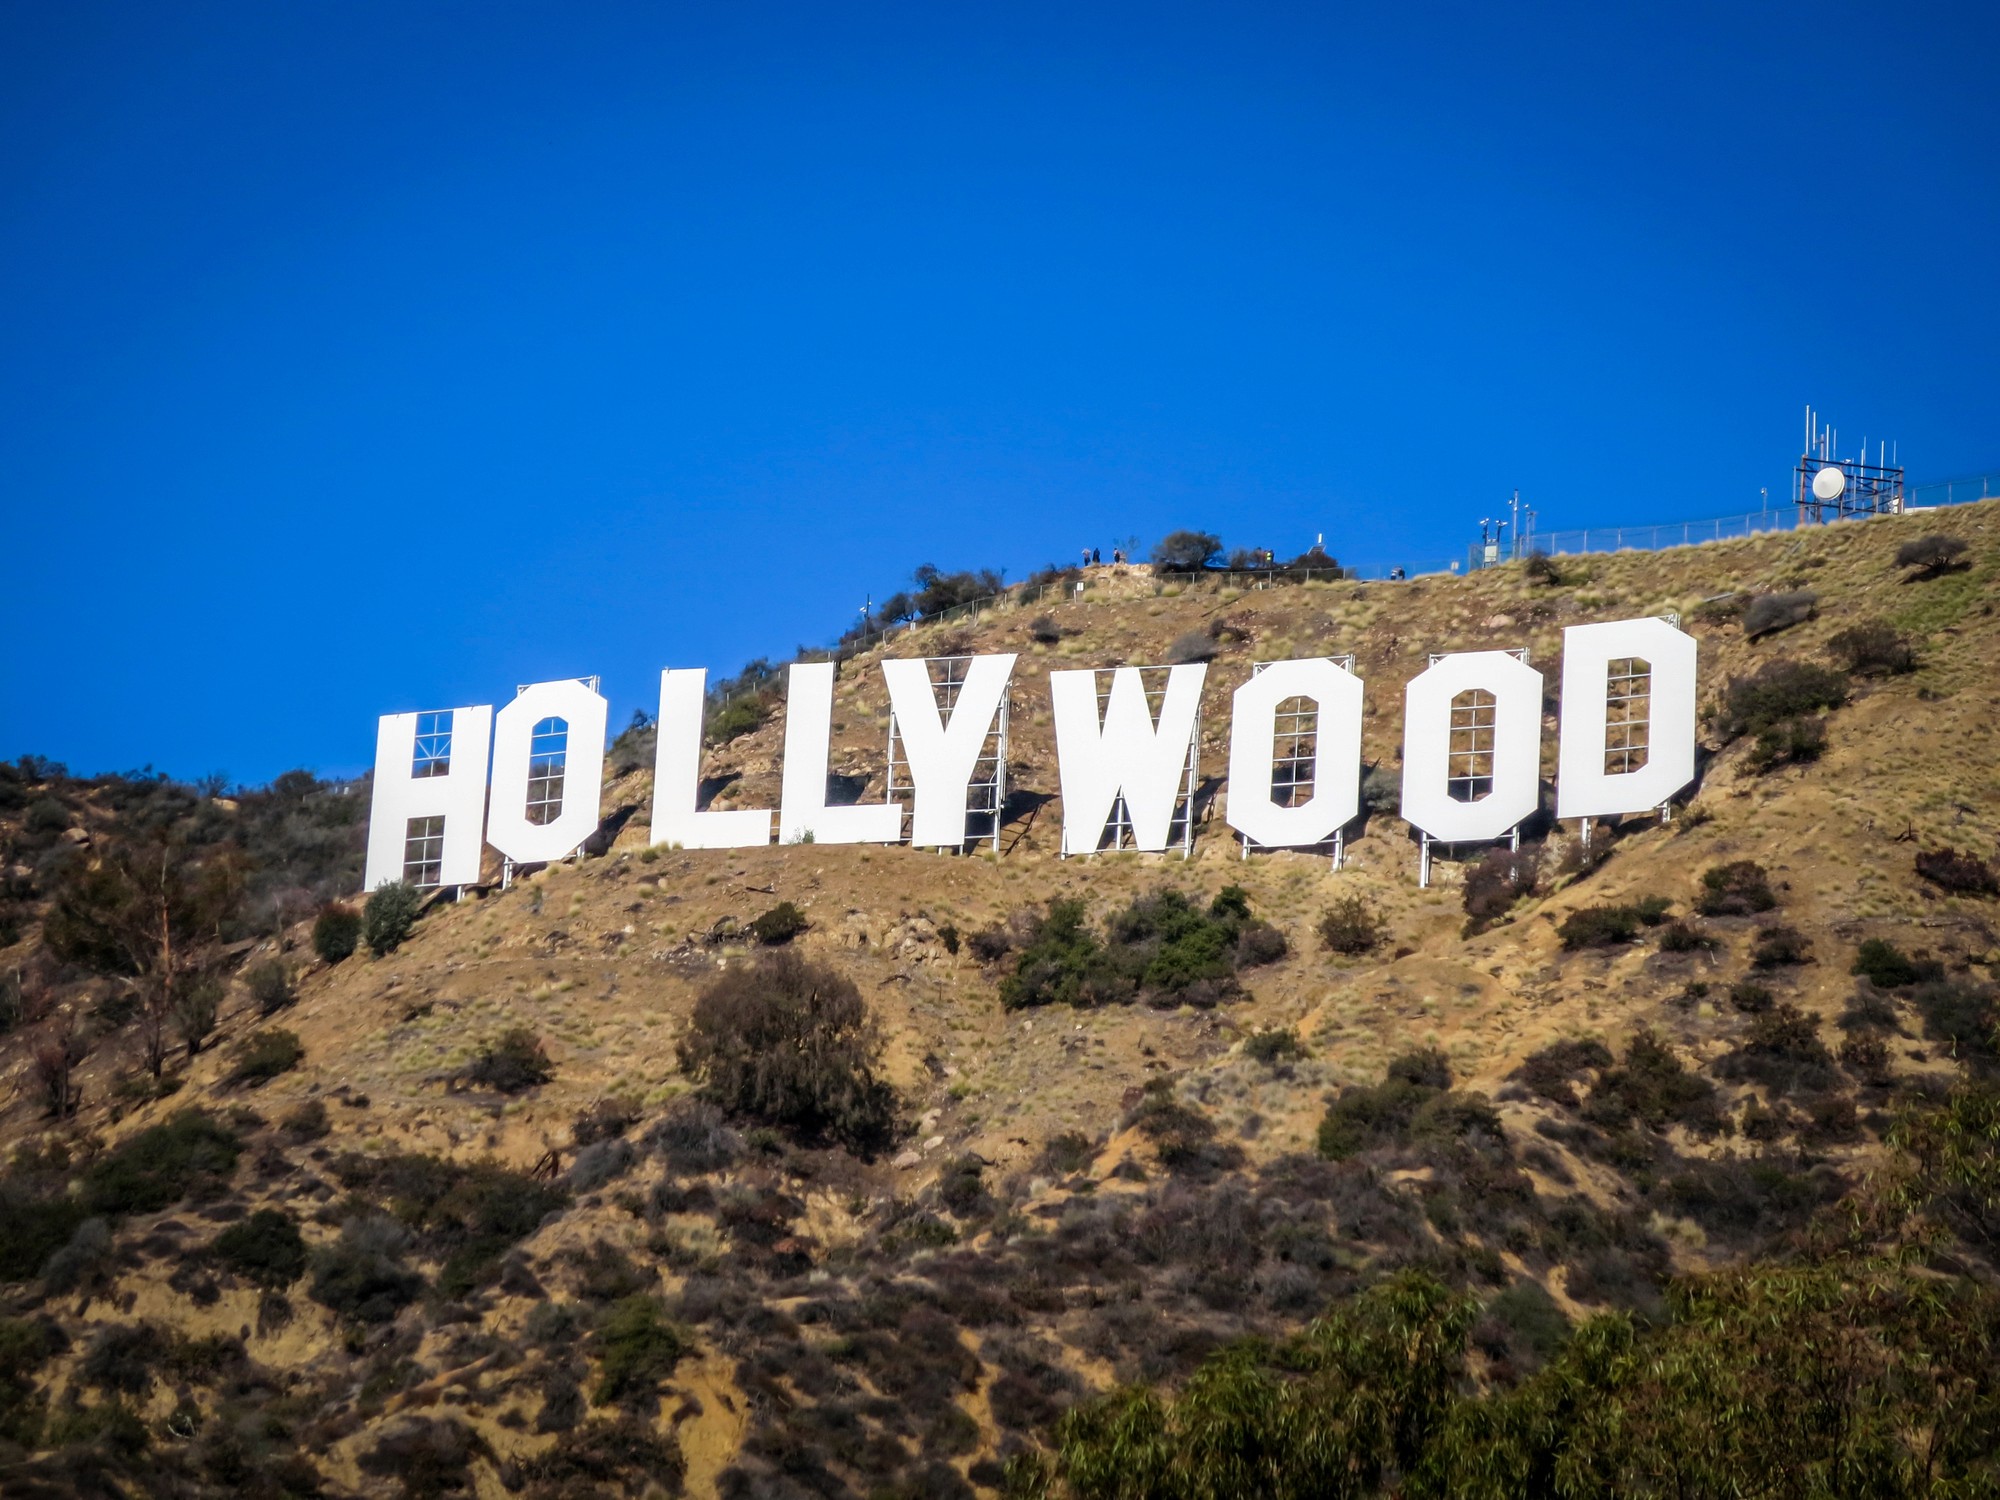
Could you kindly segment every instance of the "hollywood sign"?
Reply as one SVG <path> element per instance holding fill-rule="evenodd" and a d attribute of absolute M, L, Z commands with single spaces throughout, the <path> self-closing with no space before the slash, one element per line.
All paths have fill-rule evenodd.
<path fill-rule="evenodd" d="M 518 865 L 555 861 L 575 853 L 598 829 L 608 706 L 591 681 L 569 680 L 531 684 L 496 713 L 490 704 L 379 719 L 365 886 L 409 878 L 429 886 L 477 884 L 484 842 Z M 927 660 L 880 662 L 908 779 L 908 829 L 903 802 L 829 806 L 827 795 L 835 664 L 801 662 L 789 668 L 780 807 L 713 809 L 698 806 L 707 672 L 670 669 L 661 674 L 651 841 L 691 849 L 730 849 L 780 843 L 900 843 L 956 849 L 966 844 L 969 788 L 1002 714 L 1017 656 L 998 653 L 968 658 L 950 710 L 940 709 Z M 1663 808 L 1695 775 L 1696 641 L 1665 619 L 1641 618 L 1564 629 L 1556 816 L 1588 819 Z M 1441 655 L 1406 685 L 1400 815 L 1427 840 L 1455 844 L 1502 839 L 1538 809 L 1544 677 L 1515 652 L 1491 650 Z M 1364 683 L 1341 663 L 1321 657 L 1266 663 L 1233 693 L 1225 820 L 1252 849 L 1324 847 L 1359 814 Z M 1198 756 L 1198 713 L 1207 667 L 1171 666 L 1156 712 L 1139 667 L 1113 668 L 1107 695 L 1094 669 L 1049 673 L 1062 809 L 1062 853 L 1096 852 L 1117 813 L 1137 849 L 1166 850 L 1178 812 L 1187 819 Z M 1302 702 L 1311 710 L 1310 796 L 1277 785 L 1274 750 L 1282 706 Z"/>

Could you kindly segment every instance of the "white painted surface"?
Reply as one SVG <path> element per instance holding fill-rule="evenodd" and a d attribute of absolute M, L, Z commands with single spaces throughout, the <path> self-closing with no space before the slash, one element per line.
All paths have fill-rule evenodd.
<path fill-rule="evenodd" d="M 1446 843 L 1498 839 L 1536 810 L 1539 802 L 1539 752 L 1543 675 L 1504 650 L 1448 654 L 1406 686 L 1402 816 L 1415 827 Z M 1451 798 L 1447 787 L 1452 699 L 1468 689 L 1482 689 L 1495 696 L 1493 790 L 1476 801 L 1466 802 Z"/>
<path fill-rule="evenodd" d="M 445 819 L 440 883 L 448 885 L 477 884 L 484 837 L 489 752 L 493 717 L 491 705 L 452 709 L 451 750 L 447 774 L 419 779 L 412 777 L 414 748 L 419 717 L 416 713 L 382 716 L 378 721 L 378 737 L 372 793 L 364 883 L 367 892 L 403 879 L 407 825 L 411 818 L 441 816 Z"/>
<path fill-rule="evenodd" d="M 608 702 L 581 679 L 566 679 L 530 685 L 495 715 L 491 796 L 487 840 L 516 863 L 540 863 L 566 858 L 599 828 Z M 553 717 L 566 721 L 567 731 L 562 807 L 556 819 L 546 824 L 531 823 L 526 815 L 533 729 L 538 722 Z"/>
<path fill-rule="evenodd" d="M 1324 657 L 1270 663 L 1233 693 L 1226 822 L 1257 844 L 1275 848 L 1312 846 L 1323 843 L 1355 817 L 1359 807 L 1363 686 L 1358 677 Z M 1283 701 L 1297 697 L 1313 701 L 1317 717 L 1312 796 L 1299 806 L 1283 807 L 1273 801 L 1273 764 L 1276 710 Z"/>
<path fill-rule="evenodd" d="M 901 804 L 884 804 L 830 807 L 826 803 L 835 663 L 830 662 L 792 663 L 787 672 L 787 711 L 781 792 L 780 839 L 784 844 L 804 842 L 809 835 L 814 843 L 891 843 L 901 841 Z"/>
<path fill-rule="evenodd" d="M 1599 817 L 1659 807 L 1694 778 L 1697 698 L 1697 644 L 1694 638 L 1660 618 L 1643 618 L 1565 628 L 1556 813 L 1561 818 Z M 1651 669 L 1647 765 L 1634 772 L 1607 774 L 1604 767 L 1607 732 L 1608 665 L 1613 660 L 1636 657 L 1645 660 Z"/>
<path fill-rule="evenodd" d="M 966 838 L 968 785 L 1009 683 L 1016 653 L 975 656 L 969 663 L 947 722 L 940 713 L 925 660 L 886 660 L 881 663 L 913 787 L 910 843 L 920 847 L 960 846 Z"/>
<path fill-rule="evenodd" d="M 1182 792 L 1206 669 L 1202 663 L 1171 667 L 1158 723 L 1151 716 L 1139 667 L 1117 668 L 1101 723 L 1096 694 L 1096 673 L 1089 670 L 1051 671 L 1050 682 L 1063 810 L 1062 839 L 1065 854 L 1095 852 L 1119 795 L 1124 796 L 1138 849 L 1157 851 L 1167 848 L 1175 805 Z"/>
<path fill-rule="evenodd" d="M 705 710 L 706 669 L 667 669 L 662 672 L 657 730 L 655 778 L 650 842 L 696 849 L 755 847 L 771 843 L 774 813 L 769 809 L 697 810 Z"/>

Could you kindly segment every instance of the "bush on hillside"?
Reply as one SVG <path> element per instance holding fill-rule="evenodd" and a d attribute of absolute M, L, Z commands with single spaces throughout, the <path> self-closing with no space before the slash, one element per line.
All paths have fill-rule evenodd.
<path fill-rule="evenodd" d="M 271 959 L 252 966 L 245 974 L 246 985 L 262 1016 L 269 1017 L 295 1003 L 298 997 L 292 973 L 289 967 L 280 960 Z"/>
<path fill-rule="evenodd" d="M 1473 926 L 1483 926 L 1506 914 L 1521 900 L 1535 893 L 1540 879 L 1541 853 L 1532 846 L 1516 850 L 1502 848 L 1490 850 L 1465 871 L 1461 901 Z"/>
<path fill-rule="evenodd" d="M 237 1136 L 224 1125 L 199 1112 L 187 1111 L 137 1134 L 99 1157 L 84 1173 L 82 1201 L 91 1212 L 112 1216 L 160 1212 L 202 1187 L 227 1181 L 243 1148 Z"/>
<path fill-rule="evenodd" d="M 784 901 L 758 916 L 748 924 L 748 929 L 759 943 L 769 946 L 781 945 L 806 931 L 810 925 L 803 911 L 791 901 Z"/>
<path fill-rule="evenodd" d="M 1546 552 L 1535 551 L 1530 553 L 1524 564 L 1524 577 L 1531 583 L 1551 586 L 1560 584 L 1562 580 L 1561 571 Z"/>
<path fill-rule="evenodd" d="M 1033 641 L 1046 645 L 1052 645 L 1060 642 L 1063 633 L 1058 623 L 1049 614 L 1043 614 L 1033 618 L 1028 627 L 1028 634 Z"/>
<path fill-rule="evenodd" d="M 1914 671 L 1917 664 L 1914 648 L 1908 639 L 1885 621 L 1871 620 L 1836 633 L 1828 642 L 1828 651 L 1850 675 L 1900 675 Z"/>
<path fill-rule="evenodd" d="M 363 938 L 377 958 L 393 952 L 411 935 L 424 898 L 419 889 L 408 882 L 398 881 L 384 884 L 369 895 L 363 909 Z"/>
<path fill-rule="evenodd" d="M 1889 941 L 1871 937 L 1860 944 L 1850 973 L 1865 978 L 1880 989 L 1897 989 L 1944 977 L 1944 965 L 1934 960 L 1912 958 Z"/>
<path fill-rule="evenodd" d="M 1754 861 L 1743 860 L 1709 868 L 1702 876 L 1702 889 L 1697 898 L 1697 909 L 1704 917 L 1754 915 L 1774 909 L 1778 903 L 1765 869 Z"/>
<path fill-rule="evenodd" d="M 638 1293 L 619 1300 L 606 1311 L 593 1334 L 590 1345 L 599 1362 L 599 1379 L 591 1397 L 597 1405 L 636 1405 L 649 1410 L 656 1400 L 659 1386 L 690 1351 L 692 1344 L 686 1333 L 669 1319 L 658 1298 Z"/>
<path fill-rule="evenodd" d="M 554 1071 L 542 1041 L 530 1028 L 514 1025 L 484 1045 L 465 1068 L 463 1076 L 468 1085 L 510 1095 L 521 1093 L 551 1081 Z"/>
<path fill-rule="evenodd" d="M 1896 552 L 1894 561 L 1896 566 L 1916 569 L 1916 578 L 1935 577 L 1962 564 L 1962 560 L 1969 551 L 1969 545 L 1959 537 L 1943 534 L 1934 534 L 1903 543 Z"/>
<path fill-rule="evenodd" d="M 312 935 L 313 948 L 321 959 L 330 964 L 339 962 L 352 955 L 361 940 L 363 922 L 361 914 L 345 904 L 334 903 L 322 908 L 315 922 Z"/>
<path fill-rule="evenodd" d="M 1194 572 L 1209 568 L 1222 552 L 1222 540 L 1213 534 L 1190 530 L 1177 530 L 1169 534 L 1155 545 L 1151 554 L 1152 565 L 1157 572 Z"/>
<path fill-rule="evenodd" d="M 1921 878 L 1945 891 L 1956 894 L 1987 895 L 2000 894 L 2000 878 L 1993 866 L 1972 853 L 1945 847 L 1919 852 L 1915 858 L 1915 871 Z"/>
<path fill-rule="evenodd" d="M 1548 1045 L 1529 1055 L 1512 1077 L 1537 1096 L 1573 1110 L 1581 1103 L 1573 1085 L 1584 1072 L 1611 1068 L 1614 1056 L 1603 1043 L 1594 1039 L 1564 1039 Z"/>
<path fill-rule="evenodd" d="M 213 977 L 203 976 L 175 988 L 169 997 L 168 1012 L 174 1030 L 182 1042 L 190 1060 L 196 1057 L 218 1026 L 223 993 L 221 983 Z"/>
<path fill-rule="evenodd" d="M 233 1272 L 257 1284 L 281 1290 L 299 1279 L 306 1269 L 308 1253 L 295 1220 L 282 1210 L 265 1208 L 225 1228 L 210 1245 L 210 1254 Z"/>
<path fill-rule="evenodd" d="M 350 1193 L 350 1203 L 388 1215 L 419 1237 L 423 1254 L 442 1262 L 437 1283 L 446 1296 L 460 1296 L 494 1279 L 508 1250 L 537 1229 L 545 1217 L 568 1202 L 568 1195 L 559 1187 L 487 1161 L 453 1162 L 422 1153 L 349 1154 L 336 1158 L 330 1171 Z"/>
<path fill-rule="evenodd" d="M 1764 594 L 1752 599 L 1743 612 L 1742 621 L 1745 635 L 1753 639 L 1797 626 L 1814 618 L 1817 611 L 1818 595 L 1808 589 Z"/>
<path fill-rule="evenodd" d="M 1996 1025 L 2000 1025 L 2000 1009 L 1996 1009 L 1996 994 L 1992 987 L 1969 979 L 1945 978 L 1921 982 L 1909 992 L 1912 1005 L 1923 1019 L 1925 1037 L 1945 1044 L 1954 1060 L 1986 1068 L 2000 1058 L 2000 1037 L 1996 1037 Z"/>
<path fill-rule="evenodd" d="M 1730 679 L 1720 705 L 1711 714 L 1711 723 L 1725 742 L 1760 732 L 1786 720 L 1799 718 L 1846 703 L 1848 689 L 1844 675 L 1832 669 L 1794 661 L 1777 659 L 1745 677 Z"/>
<path fill-rule="evenodd" d="M 1388 924 L 1377 909 L 1358 893 L 1349 893 L 1335 898 L 1321 916 L 1316 929 L 1325 947 L 1332 952 L 1347 956 L 1363 955 L 1379 947 L 1388 935 Z"/>
<path fill-rule="evenodd" d="M 1164 660 L 1171 665 L 1205 663 L 1213 661 L 1219 653 L 1219 643 L 1204 630 L 1192 630 L 1177 636 L 1167 647 Z"/>
<path fill-rule="evenodd" d="M 518 1464 L 527 1500 L 577 1500 L 604 1495 L 681 1494 L 687 1463 L 675 1435 L 658 1433 L 650 1424 L 627 1416 L 613 1421 L 594 1419 L 563 1431 L 548 1449 Z"/>
<path fill-rule="evenodd" d="M 1659 896 L 1647 896 L 1635 903 L 1581 908 L 1566 918 L 1557 929 L 1564 947 L 1570 949 L 1621 944 L 1632 940 L 1642 927 L 1659 926 L 1672 903 Z"/>
<path fill-rule="evenodd" d="M 304 1055 L 299 1037 L 291 1031 L 274 1028 L 253 1033 L 242 1043 L 227 1081 L 237 1086 L 257 1086 L 296 1067 Z"/>
<path fill-rule="evenodd" d="M 1340 1162 L 1365 1151 L 1405 1143 L 1419 1111 L 1434 1100 L 1445 1097 L 1453 1079 L 1445 1054 L 1433 1048 L 1392 1059 L 1381 1084 L 1372 1086 L 1354 1085 L 1343 1088 L 1329 1107 L 1316 1133 L 1319 1155 Z"/>
<path fill-rule="evenodd" d="M 1824 723 L 1816 718 L 1786 719 L 1759 730 L 1745 758 L 1746 765 L 1754 772 L 1761 774 L 1788 765 L 1806 765 L 1818 761 L 1825 753 L 1828 737 Z"/>
<path fill-rule="evenodd" d="M 1244 1055 L 1269 1066 L 1310 1057 L 1309 1051 L 1292 1028 L 1272 1028 L 1256 1031 L 1243 1042 Z"/>
<path fill-rule="evenodd" d="M 687 1032 L 677 1046 L 681 1068 L 722 1108 L 809 1139 L 833 1139 L 864 1155 L 879 1149 L 894 1133 L 895 1092 L 878 1076 L 883 1046 L 880 1030 L 854 983 L 835 970 L 780 949 L 750 964 L 725 970 L 698 998 Z"/>
<path fill-rule="evenodd" d="M 1285 956 L 1283 934 L 1251 914 L 1246 893 L 1233 885 L 1221 891 L 1205 909 L 1179 889 L 1162 888 L 1137 899 L 1110 919 L 1102 940 L 1089 929 L 1082 901 L 1057 899 L 1032 923 L 1025 942 L 1017 949 L 1014 972 L 1001 979 L 1001 1004 L 1009 1009 L 1050 1004 L 1093 1005 L 1125 1002 L 1144 996 L 1158 1001 L 1210 1005 L 1239 993 L 1238 972 Z"/>

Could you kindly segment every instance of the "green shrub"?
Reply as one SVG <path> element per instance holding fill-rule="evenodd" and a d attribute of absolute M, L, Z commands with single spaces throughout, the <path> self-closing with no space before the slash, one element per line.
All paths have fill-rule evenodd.
<path fill-rule="evenodd" d="M 1772 661 L 1748 676 L 1729 680 L 1720 706 L 1711 713 L 1711 723 L 1725 742 L 1760 732 L 1783 721 L 1796 719 L 1844 704 L 1849 692 L 1844 674 L 1829 668 L 1788 660 Z"/>
<path fill-rule="evenodd" d="M 810 1139 L 829 1138 L 867 1154 L 886 1144 L 894 1130 L 895 1094 L 878 1076 L 883 1043 L 879 1028 L 854 984 L 834 970 L 782 949 L 761 956 L 755 963 L 725 970 L 698 998 L 687 1030 L 677 1047 L 681 1067 L 723 1108 Z"/>
<path fill-rule="evenodd" d="M 1896 989 L 1943 977 L 1943 965 L 1935 960 L 1919 960 L 1905 954 L 1890 941 L 1871 937 L 1860 944 L 1850 973 L 1867 979 L 1881 989 Z"/>
<path fill-rule="evenodd" d="M 1900 675 L 1914 671 L 1917 664 L 1914 649 L 1909 641 L 1889 623 L 1872 619 L 1837 633 L 1828 641 L 1828 650 L 1850 675 Z"/>
<path fill-rule="evenodd" d="M 297 993 L 291 970 L 281 960 L 271 959 L 253 966 L 245 974 L 246 985 L 261 1014 L 267 1018 L 297 1002 Z"/>
<path fill-rule="evenodd" d="M 169 1014 L 174 1029 L 184 1045 L 189 1059 L 193 1060 L 217 1028 L 223 992 L 220 982 L 211 977 L 201 977 L 173 989 L 169 1003 Z"/>
<path fill-rule="evenodd" d="M 1257 1031 L 1244 1041 L 1243 1050 L 1245 1055 L 1259 1062 L 1270 1065 L 1307 1058 L 1311 1054 L 1291 1028 L 1271 1028 Z"/>
<path fill-rule="evenodd" d="M 483 1047 L 466 1068 L 464 1077 L 471 1085 L 511 1095 L 549 1082 L 553 1076 L 553 1068 L 541 1040 L 528 1027 L 516 1026 L 508 1029 Z"/>
<path fill-rule="evenodd" d="M 1827 745 L 1827 729 L 1819 719 L 1803 718 L 1783 720 L 1759 730 L 1745 758 L 1746 766 L 1760 774 L 1788 765 L 1802 765 L 1814 763 L 1822 757 Z"/>
<path fill-rule="evenodd" d="M 411 935 L 424 900 L 423 892 L 404 880 L 381 885 L 367 898 L 362 915 L 363 937 L 373 954 L 379 958 L 393 952 Z"/>
<path fill-rule="evenodd" d="M 312 936 L 312 946 L 321 959 L 330 964 L 339 962 L 352 955 L 359 944 L 362 934 L 363 920 L 361 914 L 345 904 L 333 903 L 322 908 L 315 921 Z"/>
<path fill-rule="evenodd" d="M 232 1084 L 255 1086 L 295 1068 L 305 1053 L 296 1033 L 281 1028 L 254 1032 L 243 1042 L 227 1080 Z"/>
<path fill-rule="evenodd" d="M 1717 1122 L 1713 1084 L 1686 1069 L 1664 1040 L 1650 1029 L 1641 1029 L 1629 1041 L 1622 1062 L 1601 1072 L 1584 1103 L 1583 1116 L 1589 1121 L 1609 1129 L 1622 1129 L 1635 1122 L 1657 1130 L 1677 1122 L 1703 1133 L 1714 1130 Z"/>
<path fill-rule="evenodd" d="M 247 1218 L 225 1228 L 211 1244 L 210 1253 L 233 1272 L 260 1285 L 282 1290 L 303 1276 L 309 1256 L 295 1220 L 282 1210 L 258 1209 Z"/>
<path fill-rule="evenodd" d="M 1768 1012 L 1775 1003 L 1775 996 L 1769 987 L 1755 981 L 1746 979 L 1732 984 L 1728 992 L 1728 1000 L 1733 1009 L 1744 1014 L 1756 1015 Z"/>
<path fill-rule="evenodd" d="M 1205 909 L 1180 890 L 1165 887 L 1138 898 L 1111 918 L 1102 942 L 1087 928 L 1083 902 L 1063 898 L 1052 901 L 1017 951 L 1014 972 L 1001 980 L 1000 999 L 1007 1009 L 1058 1003 L 1078 1005 L 1121 1003 L 1146 995 L 1159 1001 L 1209 1005 L 1239 993 L 1238 971 L 1281 958 L 1287 949 L 1281 933 L 1251 914 L 1245 891 L 1226 886 Z"/>
<path fill-rule="evenodd" d="M 1433 1049 L 1396 1058 L 1388 1065 L 1382 1084 L 1371 1086 L 1356 1085 L 1343 1088 L 1328 1109 L 1317 1131 L 1317 1144 L 1320 1155 L 1331 1160 L 1345 1160 L 1368 1150 L 1405 1143 L 1419 1110 L 1449 1089 L 1452 1075 L 1443 1054 Z"/>
<path fill-rule="evenodd" d="M 1567 917 L 1558 927 L 1557 932 L 1565 949 L 1621 944 L 1631 941 L 1640 928 L 1639 914 L 1633 908 L 1624 906 L 1599 906 L 1579 909 Z"/>
<path fill-rule="evenodd" d="M 1320 918 L 1317 930 L 1323 944 L 1332 952 L 1348 956 L 1363 955 L 1379 947 L 1388 935 L 1388 925 L 1374 906 L 1358 893 L 1348 893 L 1334 899 Z"/>
<path fill-rule="evenodd" d="M 423 1252 L 442 1261 L 437 1284 L 446 1296 L 459 1296 L 493 1279 L 507 1250 L 539 1228 L 544 1218 L 569 1200 L 562 1189 L 490 1162 L 452 1162 L 423 1153 L 382 1155 L 344 1154 L 333 1163 L 332 1172 L 359 1201 L 377 1207 L 418 1235 Z"/>
<path fill-rule="evenodd" d="M 690 1339 L 667 1317 L 661 1301 L 649 1295 L 633 1295 L 614 1303 L 606 1312 L 594 1332 L 590 1343 L 599 1363 L 599 1377 L 592 1399 L 597 1405 L 634 1404 L 649 1407 L 657 1397 L 658 1387 L 690 1351 Z"/>
<path fill-rule="evenodd" d="M 93 1162 L 83 1175 L 83 1202 L 90 1212 L 113 1216 L 158 1212 L 174 1205 L 201 1184 L 228 1179 L 242 1148 L 237 1136 L 224 1125 L 198 1112 L 186 1111 L 161 1124 L 142 1131 Z"/>
<path fill-rule="evenodd" d="M 810 925 L 803 911 L 790 901 L 779 904 L 751 921 L 748 929 L 759 943 L 773 946 L 783 944 L 807 930 Z"/>
<path fill-rule="evenodd" d="M 1697 909 L 1703 916 L 1729 916 L 1758 914 L 1774 909 L 1778 903 L 1769 883 L 1768 874 L 1760 864 L 1745 860 L 1712 867 L 1703 873 L 1701 891 L 1697 899 Z"/>

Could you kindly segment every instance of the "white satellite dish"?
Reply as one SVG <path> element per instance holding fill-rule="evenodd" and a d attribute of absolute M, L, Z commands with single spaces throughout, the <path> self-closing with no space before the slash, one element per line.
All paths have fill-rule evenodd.
<path fill-rule="evenodd" d="M 1818 470 L 1812 481 L 1812 491 L 1815 498 L 1823 503 L 1838 500 L 1846 488 L 1846 479 L 1843 471 L 1837 467 L 1829 465 Z"/>

